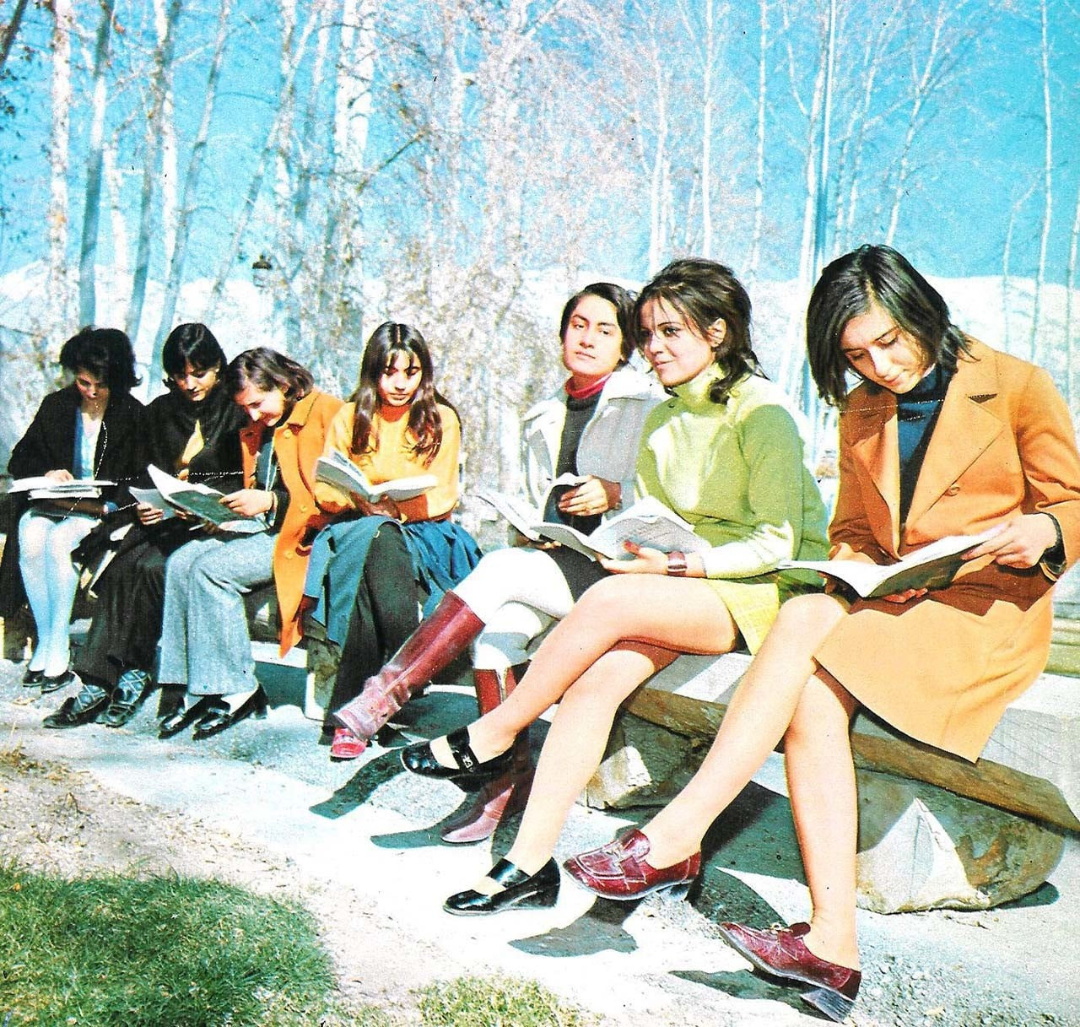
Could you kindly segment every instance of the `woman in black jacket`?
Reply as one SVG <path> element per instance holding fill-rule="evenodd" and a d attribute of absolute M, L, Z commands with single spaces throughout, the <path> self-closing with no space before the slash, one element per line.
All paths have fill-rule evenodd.
<path fill-rule="evenodd" d="M 78 650 L 74 667 L 84 685 L 79 694 L 45 719 L 45 727 L 69 728 L 96 720 L 114 728 L 128 723 L 151 684 L 157 644 L 161 631 L 166 559 L 171 553 L 197 536 L 190 522 L 170 516 L 154 505 L 140 502 L 136 508 L 138 521 L 126 535 L 117 554 L 96 584 L 97 602 L 85 644 Z M 181 479 L 204 484 L 228 494 L 242 486 L 239 428 L 246 422 L 242 411 L 219 384 L 227 359 L 211 329 L 197 322 L 178 325 L 166 340 L 161 354 L 167 392 L 148 404 L 142 464 L 154 466 Z"/>
<path fill-rule="evenodd" d="M 138 383 L 133 350 L 127 335 L 119 330 L 86 327 L 66 342 L 60 352 L 60 365 L 73 376 L 72 384 L 45 397 L 24 437 L 13 447 L 8 470 L 16 478 L 44 476 L 57 482 L 96 478 L 116 483 L 104 489 L 99 500 L 33 500 L 20 518 L 18 531 L 19 565 L 26 594 L 35 622 L 37 643 L 24 678 L 26 685 L 40 684 L 43 692 L 56 690 L 72 682 L 68 633 L 71 611 L 79 579 L 71 553 L 103 518 L 116 513 L 127 497 L 126 486 L 139 468 L 144 408 L 129 392 Z"/>

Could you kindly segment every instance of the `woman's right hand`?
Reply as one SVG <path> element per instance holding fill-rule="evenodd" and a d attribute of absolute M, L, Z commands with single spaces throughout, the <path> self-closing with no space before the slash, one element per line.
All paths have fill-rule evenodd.
<path fill-rule="evenodd" d="M 73 475 L 67 469 L 55 469 L 45 473 L 44 477 L 57 482 L 67 482 L 75 480 Z"/>
<path fill-rule="evenodd" d="M 922 588 L 920 589 L 909 589 L 899 593 L 881 597 L 883 601 L 898 604 L 906 603 L 912 599 L 920 597 L 928 593 L 928 589 Z"/>
<path fill-rule="evenodd" d="M 141 502 L 136 505 L 136 513 L 139 521 L 144 525 L 148 525 L 159 523 L 164 517 L 164 512 L 151 504 Z"/>

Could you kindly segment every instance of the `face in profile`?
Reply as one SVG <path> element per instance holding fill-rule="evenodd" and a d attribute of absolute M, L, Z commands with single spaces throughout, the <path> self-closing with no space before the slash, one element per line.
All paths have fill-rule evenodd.
<path fill-rule="evenodd" d="M 221 368 L 217 366 L 207 369 L 200 369 L 193 366 L 190 362 L 186 361 L 183 371 L 169 376 L 176 387 L 190 402 L 201 403 L 217 384 Z"/>
<path fill-rule="evenodd" d="M 726 323 L 719 319 L 711 329 L 711 338 L 707 338 L 675 308 L 660 298 L 645 304 L 641 312 L 641 349 L 665 387 L 681 384 L 694 378 L 714 361 L 716 347 L 722 342 L 726 332 Z"/>
<path fill-rule="evenodd" d="M 422 381 L 422 368 L 418 357 L 413 353 L 401 349 L 392 352 L 388 363 L 379 378 L 377 389 L 380 403 L 392 407 L 405 407 L 411 403 Z"/>
<path fill-rule="evenodd" d="M 618 365 L 621 359 L 623 338 L 618 323 L 616 307 L 600 296 L 586 295 L 580 299 L 570 317 L 562 340 L 564 365 L 577 385 L 584 385 L 610 374 Z"/>
<path fill-rule="evenodd" d="M 916 386 L 929 369 L 930 361 L 923 347 L 915 337 L 898 326 L 890 314 L 876 302 L 863 314 L 850 318 L 841 335 L 840 347 L 851 368 L 863 378 L 898 395 L 906 393 Z"/>
<path fill-rule="evenodd" d="M 277 424 L 284 415 L 288 404 L 285 396 L 281 389 L 275 387 L 266 392 L 251 383 L 234 395 L 234 401 L 245 410 L 252 422 L 269 427 Z"/>

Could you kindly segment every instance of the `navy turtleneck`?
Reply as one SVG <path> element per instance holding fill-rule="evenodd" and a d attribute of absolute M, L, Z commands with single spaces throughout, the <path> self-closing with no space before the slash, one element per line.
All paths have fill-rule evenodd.
<path fill-rule="evenodd" d="M 896 396 L 897 406 L 900 472 L 900 523 L 906 519 L 917 479 L 944 399 L 953 374 L 947 371 L 939 364 L 926 374 L 917 385 L 908 392 Z"/>

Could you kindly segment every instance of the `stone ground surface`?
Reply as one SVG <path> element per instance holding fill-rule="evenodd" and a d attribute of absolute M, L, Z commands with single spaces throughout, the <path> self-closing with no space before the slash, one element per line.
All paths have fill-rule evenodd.
<path fill-rule="evenodd" d="M 600 903 L 565 879 L 557 908 L 480 918 L 454 918 L 440 911 L 445 896 L 471 884 L 510 843 L 510 832 L 502 829 L 491 844 L 463 848 L 441 845 L 434 827 L 462 798 L 452 785 L 425 782 L 401 772 L 394 752 L 376 747 L 362 762 L 331 765 L 316 726 L 291 706 L 274 707 L 265 721 L 248 721 L 207 742 L 156 739 L 153 699 L 124 730 L 92 725 L 69 731 L 44 731 L 40 720 L 64 698 L 20 687 L 21 666 L 0 660 L 0 858 L 69 875 L 106 870 L 207 876 L 302 900 L 318 916 L 345 995 L 414 1018 L 414 988 L 467 973 L 533 978 L 610 1024 L 649 1027 L 809 1024 L 822 1021 L 799 1001 L 797 991 L 755 976 L 715 935 L 715 919 L 744 919 L 759 925 L 804 918 L 807 902 L 779 765 L 769 764 L 707 838 L 708 871 L 691 903 L 652 898 L 637 904 Z M 1080 971 L 1076 924 L 1080 915 L 1080 843 L 1070 837 L 1061 864 L 1040 891 L 1009 907 L 975 913 L 942 911 L 894 916 L 859 913 L 865 981 L 851 1022 L 859 1027 L 1080 1025 Z M 647 811 L 600 812 L 574 809 L 557 854 L 564 858 L 647 816 Z M 436 689 L 417 702 L 411 734 L 429 736 L 470 718 L 474 706 L 461 691 Z"/>

